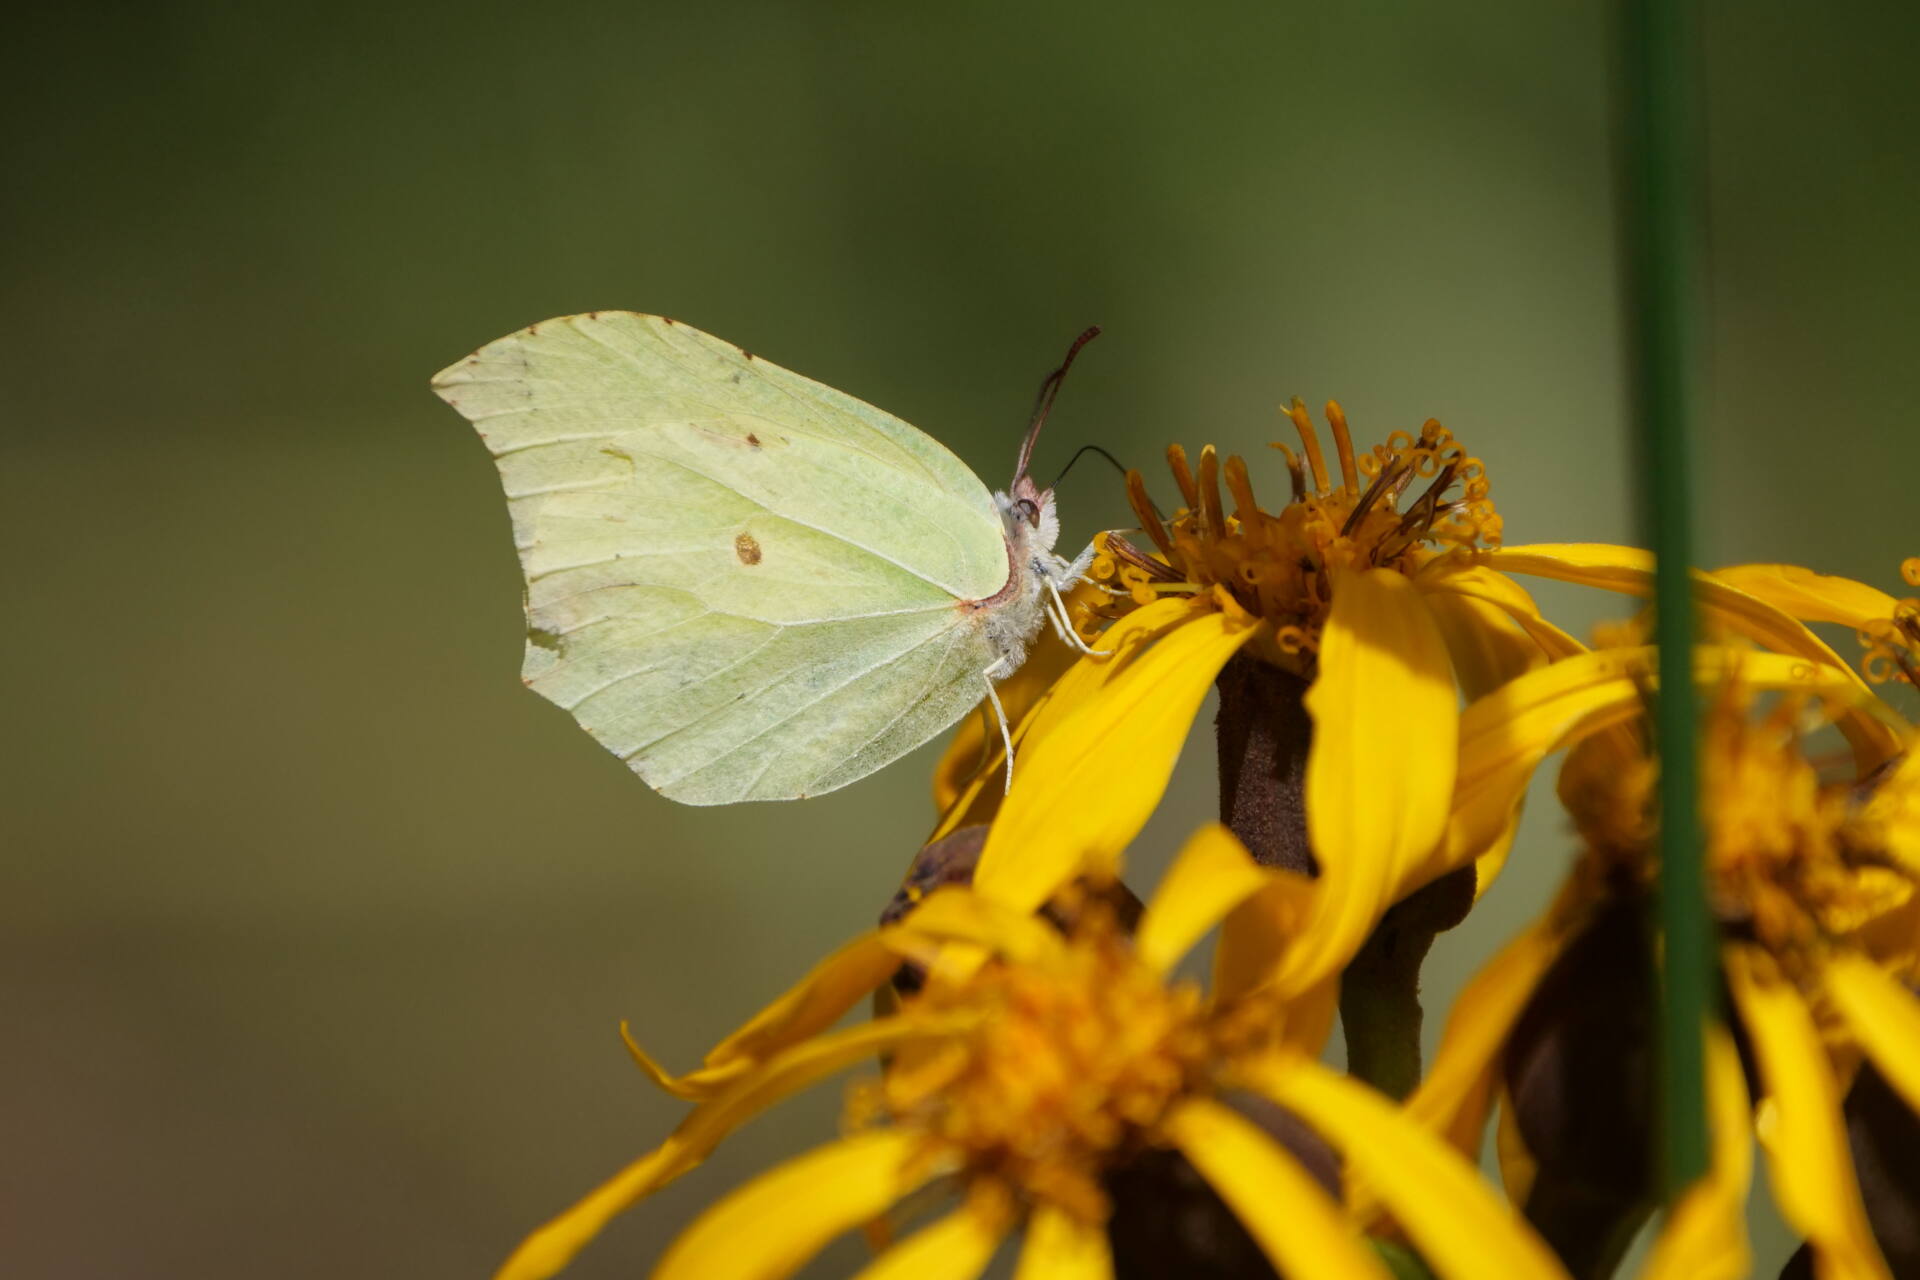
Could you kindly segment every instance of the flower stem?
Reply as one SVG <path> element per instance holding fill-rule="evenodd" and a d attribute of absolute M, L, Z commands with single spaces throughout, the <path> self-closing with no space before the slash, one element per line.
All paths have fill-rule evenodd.
<path fill-rule="evenodd" d="M 1313 726 L 1302 701 L 1309 684 L 1303 678 L 1244 653 L 1230 660 L 1216 681 L 1220 697 L 1216 725 L 1221 821 L 1242 841 L 1261 865 L 1314 876 L 1318 870 L 1308 840 L 1304 799 L 1304 775 Z"/>
<path fill-rule="evenodd" d="M 1419 1082 L 1422 1068 L 1421 1034 L 1424 1014 L 1419 999 L 1420 970 L 1436 935 L 1462 921 L 1473 904 L 1475 869 L 1469 865 L 1439 878 L 1391 907 L 1346 969 L 1341 980 L 1340 1009 L 1346 1044 L 1349 1073 L 1396 1099 L 1407 1097 Z"/>

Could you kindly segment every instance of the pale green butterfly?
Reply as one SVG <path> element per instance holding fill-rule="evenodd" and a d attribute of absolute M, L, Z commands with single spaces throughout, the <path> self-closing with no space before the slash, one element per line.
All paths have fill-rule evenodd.
<path fill-rule="evenodd" d="M 993 684 L 1019 667 L 1044 618 L 1081 650 L 1059 594 L 1083 575 L 1094 548 L 1070 562 L 1052 552 L 1060 528 L 1051 489 L 1039 489 L 1028 473 L 1029 455 L 1059 382 L 1090 329 L 1044 385 L 1008 493 L 993 493 L 938 441 L 880 410 L 665 317 L 607 310 L 545 321 L 493 342 L 433 378 L 434 391 L 474 423 L 498 463 L 526 583 L 528 631 L 523 682 L 561 707 L 661 794 L 692 805 L 796 798 L 828 792 L 866 776 L 946 729 L 985 697 L 1000 711 Z"/>

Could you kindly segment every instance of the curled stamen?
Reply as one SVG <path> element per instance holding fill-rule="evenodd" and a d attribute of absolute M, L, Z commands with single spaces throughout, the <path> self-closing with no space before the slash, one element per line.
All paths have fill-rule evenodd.
<path fill-rule="evenodd" d="M 1357 503 L 1340 530 L 1342 536 L 1350 536 L 1382 496 L 1405 478 L 1408 464 L 1402 459 L 1395 459 L 1379 473 Z"/>

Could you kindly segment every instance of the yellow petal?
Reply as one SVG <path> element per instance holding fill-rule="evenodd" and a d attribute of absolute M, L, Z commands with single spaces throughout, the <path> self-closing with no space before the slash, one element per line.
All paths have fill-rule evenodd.
<path fill-rule="evenodd" d="M 1280 962 L 1296 939 L 1303 935 L 1313 914 L 1316 883 L 1297 873 L 1275 870 L 1261 891 L 1237 905 L 1226 917 L 1214 952 L 1213 990 L 1216 1003 L 1228 1003 L 1277 978 Z"/>
<path fill-rule="evenodd" d="M 1835 623 L 1858 630 L 1892 617 L 1899 603 L 1894 597 L 1873 587 L 1842 577 L 1821 574 L 1793 564 L 1748 564 L 1713 570 L 1711 576 L 1731 587 L 1755 597 L 1802 621 Z"/>
<path fill-rule="evenodd" d="M 1477 1159 L 1506 1040 L 1533 993 L 1567 943 L 1567 933 L 1557 921 L 1558 909 L 1553 909 L 1506 945 L 1466 986 L 1455 1001 L 1428 1074 L 1404 1105 L 1409 1119 L 1441 1135 L 1469 1159 Z"/>
<path fill-rule="evenodd" d="M 1545 577 L 1613 591 L 1645 596 L 1652 592 L 1654 568 L 1651 554 L 1633 549 L 1591 544 L 1545 544 L 1505 548 L 1480 554 L 1475 560 L 1498 570 Z M 1770 602 L 1745 592 L 1718 577 L 1694 571 L 1696 594 L 1702 605 L 1712 609 L 1731 629 L 1778 653 L 1792 654 L 1845 671 L 1864 706 L 1872 704 L 1872 694 L 1864 679 L 1806 627 Z M 1837 723 L 1856 751 L 1856 762 L 1862 769 L 1874 767 L 1900 750 L 1898 734 L 1887 724 L 1864 710 L 1848 710 Z"/>
<path fill-rule="evenodd" d="M 1290 1154 L 1253 1123 L 1221 1103 L 1192 1098 L 1178 1105 L 1163 1121 L 1164 1131 L 1240 1220 L 1281 1274 L 1315 1280 L 1390 1280 L 1387 1271 L 1343 1216 L 1338 1205 Z"/>
<path fill-rule="evenodd" d="M 1347 1168 L 1377 1193 L 1437 1275 L 1455 1280 L 1564 1280 L 1565 1273 L 1549 1249 L 1523 1220 L 1495 1194 L 1471 1163 L 1429 1131 L 1411 1122 L 1389 1100 L 1362 1084 L 1303 1058 L 1257 1063 L 1246 1073 L 1248 1084 L 1301 1117 L 1344 1155 Z"/>
<path fill-rule="evenodd" d="M 1458 774 L 1445 852 L 1436 870 L 1442 872 L 1481 855 L 1505 835 L 1533 772 L 1546 755 L 1575 739 L 1639 717 L 1643 708 L 1642 687 L 1652 682 L 1653 648 L 1637 647 L 1594 651 L 1558 661 L 1520 677 L 1474 703 L 1461 714 Z M 1853 683 L 1840 669 L 1781 654 L 1747 652 L 1703 646 L 1696 650 L 1696 681 L 1714 683 L 1736 671 L 1744 685 L 1757 689 L 1793 689 L 1811 693 L 1848 697 Z"/>
<path fill-rule="evenodd" d="M 1763 1108 L 1760 1135 L 1767 1149 L 1770 1180 L 1781 1216 L 1811 1242 L 1821 1260 L 1823 1280 L 1887 1280 L 1888 1272 L 1870 1232 L 1848 1146 L 1840 1094 L 1816 1026 L 1798 990 L 1780 975 L 1770 958 L 1755 949 L 1729 947 L 1725 968 L 1757 1059 L 1769 1105 Z"/>
<path fill-rule="evenodd" d="M 1285 961 L 1286 982 L 1301 987 L 1345 966 L 1389 906 L 1417 886 L 1446 832 L 1458 743 L 1458 699 L 1444 642 L 1419 593 L 1404 576 L 1382 570 L 1340 575 L 1333 585 L 1333 604 L 1322 636 L 1318 673 L 1304 700 L 1315 725 L 1305 775 L 1309 837 L 1320 867 L 1315 920 Z"/>
<path fill-rule="evenodd" d="M 1856 1040 L 1885 1079 L 1916 1113 L 1920 1113 L 1920 1003 L 1909 989 L 1871 961 L 1857 954 L 1841 953 L 1830 958 L 1822 971 L 1826 991 Z"/>
<path fill-rule="evenodd" d="M 1455 591 L 1429 591 L 1426 602 L 1447 646 L 1460 687 L 1469 700 L 1482 695 L 1539 664 L 1543 656 L 1539 647 L 1500 609 L 1487 601 Z"/>
<path fill-rule="evenodd" d="M 973 881 L 975 890 L 1025 912 L 1037 909 L 1063 884 L 1087 868 L 1108 872 L 1157 806 L 1198 709 L 1220 668 L 1258 629 L 1236 623 L 1220 612 L 1189 613 L 1188 618 L 1092 691 L 1056 725 L 1037 727 L 1026 751 L 1016 758 L 1015 784 L 992 827 Z M 1064 687 L 1040 714 L 1045 719 L 1065 697 Z M 1157 605 L 1140 609 L 1133 617 L 1151 612 Z"/>
<path fill-rule="evenodd" d="M 1713 1151 L 1709 1172 L 1686 1190 L 1666 1218 L 1638 1280 L 1741 1280 L 1749 1274 L 1751 1256 L 1744 1213 L 1751 1179 L 1752 1114 L 1738 1053 L 1726 1029 L 1717 1027 L 1709 1033 L 1707 1079 Z"/>
<path fill-rule="evenodd" d="M 897 1200 L 943 1171 L 937 1164 L 917 1158 L 924 1140 L 920 1135 L 895 1130 L 866 1132 L 817 1148 L 755 1178 L 706 1210 L 674 1241 L 654 1271 L 654 1280 L 775 1280 L 795 1272 L 834 1237 L 882 1213 Z"/>
<path fill-rule="evenodd" d="M 1223 825 L 1209 824 L 1199 829 L 1188 841 L 1161 880 L 1139 923 L 1135 938 L 1135 953 L 1154 973 L 1165 975 L 1223 917 L 1268 885 L 1272 877 L 1257 864 L 1241 842 Z"/>
<path fill-rule="evenodd" d="M 1015 911 L 992 899 L 958 886 L 938 889 L 915 907 L 895 931 L 906 945 L 919 938 L 935 946 L 947 943 L 972 944 L 1024 965 L 1042 963 L 1061 954 L 1065 946 L 1059 931 L 1036 915 Z M 930 957 L 917 955 L 924 961 Z"/>
<path fill-rule="evenodd" d="M 1026 1235 L 1013 1280 L 1111 1280 L 1113 1272 L 1108 1237 L 1103 1229 L 1085 1224 L 1058 1209 L 1040 1205 L 1034 1209 L 1027 1224 Z"/>
<path fill-rule="evenodd" d="M 1523 630 L 1542 656 L 1555 661 L 1585 651 L 1587 647 L 1545 618 L 1530 594 L 1509 577 L 1481 563 L 1453 561 L 1449 556 L 1433 560 L 1416 580 L 1432 604 L 1454 598 L 1497 609 Z M 1468 689 L 1469 699 L 1479 694 Z"/>
<path fill-rule="evenodd" d="M 1525 1204 L 1537 1179 L 1539 1166 L 1537 1157 L 1528 1147 L 1520 1126 L 1510 1090 L 1502 1079 L 1498 1089 L 1498 1121 L 1496 1127 L 1495 1153 L 1502 1183 L 1510 1202 L 1520 1206 Z"/>
<path fill-rule="evenodd" d="M 856 1280 L 972 1280 L 986 1269 L 1009 1227 L 1005 1214 L 970 1202 L 888 1249 L 856 1275 Z"/>
<path fill-rule="evenodd" d="M 1016 780 L 1025 763 L 1028 750 L 1126 668 L 1156 639 L 1192 618 L 1193 606 L 1184 599 L 1169 598 L 1132 611 L 1102 634 L 1100 645 L 1111 656 L 1082 656 L 1035 701 L 1031 712 L 1022 717 L 1010 716 L 1016 760 Z M 1000 769 L 982 769 L 961 787 L 959 794 L 928 839 L 929 844 L 964 825 L 987 822 L 996 815 L 1003 800 L 1004 774 Z"/>
<path fill-rule="evenodd" d="M 731 1089 L 693 1109 L 665 1142 L 601 1185 L 573 1207 L 532 1233 L 497 1271 L 496 1280 L 543 1280 L 558 1273 L 613 1217 L 699 1164 L 731 1131 L 774 1103 L 852 1064 L 919 1037 L 957 1029 L 952 1021 L 907 1016 L 868 1023 L 791 1046 L 737 1082 Z"/>
<path fill-rule="evenodd" d="M 741 1067 L 832 1026 L 845 1013 L 890 978 L 900 962 L 880 932 L 862 935 L 827 957 L 794 986 L 714 1048 L 706 1057 L 706 1069 L 683 1078 L 683 1083 L 712 1075 L 731 1080 Z"/>
<path fill-rule="evenodd" d="M 990 706 L 983 701 L 973 714 L 963 718 L 933 772 L 933 795 L 936 812 L 946 815 L 978 776 L 997 777 L 1002 773 L 1002 746 L 998 725 Z M 1079 650 L 1071 648 L 1048 627 L 1037 636 L 1027 658 L 1013 675 L 997 684 L 996 693 L 1010 725 L 1021 726 L 1049 694 L 1054 684 L 1080 657 Z M 987 821 L 998 804 L 1002 788 L 990 785 L 979 793 L 992 802 L 974 814 L 973 821 Z M 1081 583 L 1067 597 L 1069 611 L 1099 593 L 1091 584 Z M 1094 647 L 1107 647 L 1103 641 Z"/>

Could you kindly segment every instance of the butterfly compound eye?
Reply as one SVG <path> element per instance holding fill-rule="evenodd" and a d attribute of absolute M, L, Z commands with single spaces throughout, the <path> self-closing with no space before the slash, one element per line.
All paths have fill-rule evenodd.
<path fill-rule="evenodd" d="M 1029 524 L 1037 527 L 1039 520 L 1039 506 L 1033 500 L 1022 498 L 1015 504 Z"/>

